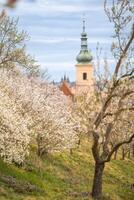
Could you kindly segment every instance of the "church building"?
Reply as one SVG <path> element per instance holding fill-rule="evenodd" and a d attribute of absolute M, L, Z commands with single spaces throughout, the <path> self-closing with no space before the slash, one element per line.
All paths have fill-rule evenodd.
<path fill-rule="evenodd" d="M 93 68 L 93 64 L 92 62 L 93 58 L 90 51 L 88 49 L 88 44 L 87 40 L 88 40 L 86 31 L 85 30 L 85 20 L 83 20 L 83 30 L 81 34 L 81 48 L 79 53 L 77 57 L 76 58 L 77 62 L 76 67 L 76 94 L 77 94 L 82 91 L 83 92 L 92 89 L 93 83 L 93 72 L 94 72 Z"/>
<path fill-rule="evenodd" d="M 67 93 L 69 94 L 69 93 L 73 95 L 78 95 L 82 92 L 92 91 L 93 89 L 94 79 L 93 81 L 94 73 L 93 64 L 92 62 L 93 58 L 89 49 L 88 48 L 88 39 L 85 26 L 85 20 L 83 20 L 83 30 L 81 34 L 81 48 L 79 53 L 76 58 L 77 64 L 76 62 L 75 68 L 76 76 L 76 80 L 75 85 L 71 85 L 71 83 L 69 83 L 68 78 L 66 78 L 62 79 L 60 88 L 66 96 L 66 91 L 69 90 L 71 91 Z"/>

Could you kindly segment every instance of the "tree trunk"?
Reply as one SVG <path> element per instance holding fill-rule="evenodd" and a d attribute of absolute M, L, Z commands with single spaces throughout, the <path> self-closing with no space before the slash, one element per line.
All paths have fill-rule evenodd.
<path fill-rule="evenodd" d="M 129 148 L 128 153 L 128 157 L 130 160 L 131 154 L 131 148 Z"/>
<path fill-rule="evenodd" d="M 125 158 L 125 151 L 123 147 L 122 152 L 122 160 L 126 159 Z"/>
<path fill-rule="evenodd" d="M 73 149 L 71 147 L 70 151 L 70 155 L 74 154 L 73 153 Z"/>
<path fill-rule="evenodd" d="M 102 196 L 102 178 L 105 165 L 104 163 L 97 163 L 97 161 L 95 164 L 95 168 L 94 177 L 92 191 L 92 197 L 96 200 L 101 198 Z"/>
<path fill-rule="evenodd" d="M 117 158 L 117 155 L 118 151 L 116 150 L 114 154 L 114 160 L 118 159 Z"/>
<path fill-rule="evenodd" d="M 134 143 L 132 146 L 132 155 L 134 158 Z"/>

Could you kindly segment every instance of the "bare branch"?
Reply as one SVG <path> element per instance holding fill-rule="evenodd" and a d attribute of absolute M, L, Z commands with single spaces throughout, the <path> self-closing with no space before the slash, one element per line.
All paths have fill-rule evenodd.
<path fill-rule="evenodd" d="M 117 78 L 119 69 L 121 66 L 123 59 L 124 59 L 129 48 L 134 39 L 134 24 L 133 24 L 131 37 L 130 38 L 128 41 L 128 42 L 125 47 L 119 59 L 115 68 L 114 75 L 115 78 Z"/>
<path fill-rule="evenodd" d="M 127 144 L 131 143 L 134 138 L 134 134 L 132 135 L 131 136 L 129 139 L 119 143 L 115 145 L 109 154 L 107 159 L 102 162 L 109 162 L 114 152 L 118 150 L 119 148 L 120 147 L 125 144 Z"/>

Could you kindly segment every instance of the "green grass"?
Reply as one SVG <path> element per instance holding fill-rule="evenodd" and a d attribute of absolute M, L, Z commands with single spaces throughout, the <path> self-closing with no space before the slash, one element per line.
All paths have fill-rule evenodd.
<path fill-rule="evenodd" d="M 90 146 L 91 146 L 90 142 L 83 140 L 80 148 L 73 151 L 73 154 L 65 153 L 48 156 L 42 160 L 37 157 L 33 152 L 29 158 L 26 166 L 22 168 L 15 167 L 14 165 L 8 165 L 4 163 L 0 159 L 0 175 L 12 176 L 17 180 L 21 182 L 28 182 L 40 188 L 45 192 L 40 192 L 31 194 L 25 193 L 19 193 L 15 192 L 13 188 L 9 188 L 6 184 L 4 184 L 0 177 L 0 200 L 87 200 L 91 199 L 84 194 L 91 191 L 92 183 L 93 179 L 94 165 L 93 159 L 91 153 Z M 134 189 L 130 189 L 130 185 L 134 183 L 134 159 L 130 160 L 114 160 L 110 162 L 112 163 L 107 163 L 104 174 L 103 191 L 104 194 L 108 200 L 134 200 Z"/>

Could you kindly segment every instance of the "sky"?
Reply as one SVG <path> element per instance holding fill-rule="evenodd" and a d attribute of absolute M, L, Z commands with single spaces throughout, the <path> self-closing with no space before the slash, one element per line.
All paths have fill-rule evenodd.
<path fill-rule="evenodd" d="M 92 53 L 95 63 L 96 57 L 96 46 L 98 41 L 102 49 L 103 55 L 107 57 L 108 61 L 112 63 L 113 61 L 111 56 L 109 52 L 112 39 L 112 26 L 109 21 L 104 12 L 103 4 L 103 0 L 21 0 L 14 9 L 8 9 L 7 12 L 9 16 L 14 17 L 19 17 L 19 29 L 24 30 L 30 35 L 30 39 L 27 43 L 27 52 L 35 57 L 35 58 L 41 66 L 42 71 L 43 70 L 47 69 L 50 76 L 51 80 L 58 81 L 66 74 L 70 79 L 71 81 L 75 81 L 75 71 L 76 57 L 80 50 L 80 35 L 82 31 L 82 24 L 83 14 L 85 15 L 86 23 L 86 31 L 88 35 L 88 46 Z M 4 2 L 4 0 L 0 0 L 0 4 Z"/>

